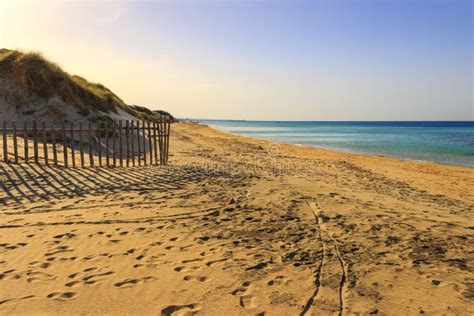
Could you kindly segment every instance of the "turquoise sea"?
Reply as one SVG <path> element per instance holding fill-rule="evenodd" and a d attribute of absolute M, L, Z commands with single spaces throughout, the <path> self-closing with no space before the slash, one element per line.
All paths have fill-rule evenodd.
<path fill-rule="evenodd" d="M 404 159 L 425 161 L 474 167 L 474 121 L 438 122 L 344 122 L 300 121 L 251 121 L 229 120 L 197 120 L 200 122 L 231 133 L 262 139 L 288 143 L 305 145 L 364 154 L 390 156 Z"/>

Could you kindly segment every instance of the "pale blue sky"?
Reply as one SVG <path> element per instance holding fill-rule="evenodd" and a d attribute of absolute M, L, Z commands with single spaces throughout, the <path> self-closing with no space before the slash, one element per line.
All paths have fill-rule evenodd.
<path fill-rule="evenodd" d="M 132 1 L 118 2 L 2 1 L 0 5 L 0 46 L 41 51 L 69 71 L 110 87 L 128 103 L 166 109 L 180 117 L 241 119 L 310 120 L 474 120 L 473 89 L 473 1 L 447 0 L 370 0 L 327 1 L 202 1 L 148 2 Z"/>

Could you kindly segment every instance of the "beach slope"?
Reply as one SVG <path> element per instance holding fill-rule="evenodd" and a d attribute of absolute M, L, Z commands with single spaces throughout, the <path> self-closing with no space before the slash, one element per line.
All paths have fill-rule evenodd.
<path fill-rule="evenodd" d="M 233 315 L 412 314 L 422 313 L 468 315 L 474 313 L 474 242 L 474 169 L 344 153 L 257 140 L 227 134 L 199 124 L 177 123 L 172 129 L 170 166 L 100 169 L 68 169 L 51 167 L 0 164 L 0 314 L 144 314 L 179 315 L 187 314 L 220 315 L 228 313 Z"/>

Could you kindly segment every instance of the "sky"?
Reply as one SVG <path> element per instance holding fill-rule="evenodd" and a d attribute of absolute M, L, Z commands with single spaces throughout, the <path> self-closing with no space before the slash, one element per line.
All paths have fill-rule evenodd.
<path fill-rule="evenodd" d="M 473 79 L 473 0 L 352 0 L 272 1 L 42 1 L 0 0 L 0 47 L 41 52 L 69 72 L 106 85 L 126 102 L 169 111 L 179 118 L 285 120 L 474 120 Z"/>

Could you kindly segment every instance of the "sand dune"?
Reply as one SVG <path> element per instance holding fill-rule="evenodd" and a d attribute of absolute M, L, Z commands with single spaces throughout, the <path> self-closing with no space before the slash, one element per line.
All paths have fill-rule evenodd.
<path fill-rule="evenodd" d="M 473 169 L 350 154 L 259 141 L 222 133 L 201 125 L 178 123 L 172 129 L 170 166 L 100 169 L 84 169 L 0 164 L 0 237 L 0 314 L 94 314 L 229 315 L 421 314 L 473 315 L 474 283 L 473 273 L 474 251 L 474 173 Z"/>

